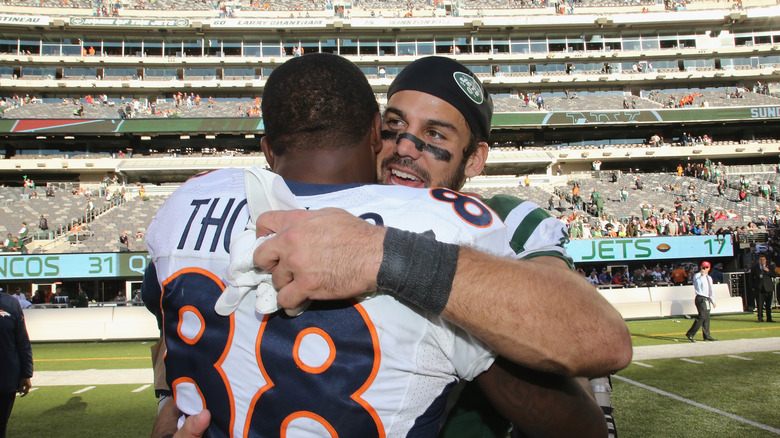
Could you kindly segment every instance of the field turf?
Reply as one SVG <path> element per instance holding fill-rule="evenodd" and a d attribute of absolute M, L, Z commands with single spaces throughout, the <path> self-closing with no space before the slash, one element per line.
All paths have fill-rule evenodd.
<path fill-rule="evenodd" d="M 780 430 L 780 352 L 757 352 L 732 355 L 646 360 L 632 364 L 612 377 L 613 388 L 612 398 L 619 438 L 671 437 L 707 437 L 714 438 L 779 436 Z M 156 413 L 156 401 L 151 387 L 124 384 L 88 386 L 36 386 L 33 377 L 33 391 L 26 397 L 17 399 L 9 424 L 8 437 L 110 437 L 115 438 L 148 436 Z M 119 377 L 124 369 L 150 368 L 149 342 L 101 342 L 97 343 L 41 343 L 33 346 L 36 371 L 116 369 Z M 682 317 L 628 322 L 634 345 L 639 346 L 688 342 L 683 335 L 693 321 Z M 712 335 L 721 340 L 780 337 L 780 324 L 757 324 L 755 314 L 717 315 L 712 318 Z"/>

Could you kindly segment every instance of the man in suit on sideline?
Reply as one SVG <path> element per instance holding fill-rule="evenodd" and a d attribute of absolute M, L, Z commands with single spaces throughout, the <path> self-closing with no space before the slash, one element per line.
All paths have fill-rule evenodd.
<path fill-rule="evenodd" d="M 768 265 L 766 256 L 760 255 L 757 263 L 751 267 L 750 275 L 751 283 L 756 298 L 756 302 L 758 322 L 764 322 L 763 313 L 765 308 L 766 318 L 766 322 L 774 322 L 771 313 L 771 308 L 774 290 L 774 279 L 776 275 L 774 268 Z"/>

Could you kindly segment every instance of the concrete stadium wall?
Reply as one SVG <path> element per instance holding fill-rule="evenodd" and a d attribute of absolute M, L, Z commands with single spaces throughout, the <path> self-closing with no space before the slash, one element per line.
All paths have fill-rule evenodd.
<path fill-rule="evenodd" d="M 155 317 L 143 306 L 129 307 L 64 308 L 60 309 L 28 309 L 24 311 L 29 336 L 32 342 L 65 341 L 129 340 L 138 339 L 154 339 L 160 337 Z"/>
<path fill-rule="evenodd" d="M 634 288 L 600 289 L 599 291 L 621 314 L 626 319 L 635 319 L 698 314 L 694 302 L 695 294 L 693 286 L 667 286 L 665 287 L 644 287 Z M 716 284 L 713 290 L 716 306 L 711 309 L 711 314 L 738 313 L 744 311 L 742 297 L 732 297 L 727 284 Z"/>

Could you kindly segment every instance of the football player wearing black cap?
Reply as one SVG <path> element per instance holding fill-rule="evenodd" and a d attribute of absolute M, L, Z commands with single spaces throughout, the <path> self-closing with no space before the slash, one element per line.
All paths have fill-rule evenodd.
<path fill-rule="evenodd" d="M 377 160 L 379 182 L 417 187 L 446 187 L 456 190 L 461 189 L 466 179 L 480 174 L 487 158 L 493 107 L 491 96 L 469 69 L 453 59 L 432 56 L 420 59 L 410 64 L 395 78 L 388 91 L 388 103 L 383 118 L 383 148 Z M 553 382 L 564 383 L 565 379 L 533 372 L 499 360 L 491 369 L 478 378 L 477 384 L 466 385 L 440 436 L 446 438 L 505 437 L 509 424 L 485 399 L 485 393 L 495 402 L 502 403 L 496 377 L 508 372 L 521 379 L 512 380 L 512 389 L 528 395 L 522 400 L 528 404 L 522 409 L 529 413 L 524 424 L 515 424 L 515 431 L 531 433 L 550 432 L 551 417 L 542 415 L 558 411 L 556 403 L 546 396 L 555 391 L 546 392 L 540 388 Z M 519 258 L 568 270 L 572 264 L 563 247 L 568 233 L 563 224 L 532 202 L 504 195 L 484 200 L 505 220 L 512 231 L 511 245 Z M 523 292 L 519 289 L 506 292 L 513 295 Z"/>

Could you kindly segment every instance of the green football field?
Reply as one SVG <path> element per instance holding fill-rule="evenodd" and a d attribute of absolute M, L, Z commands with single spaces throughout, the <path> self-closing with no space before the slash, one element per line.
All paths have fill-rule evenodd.
<path fill-rule="evenodd" d="M 613 387 L 612 397 L 619 437 L 763 437 L 780 435 L 780 351 L 665 359 L 641 360 L 632 364 L 612 377 Z M 156 401 L 151 386 L 142 383 L 130 384 L 71 385 L 68 381 L 57 382 L 57 386 L 37 386 L 33 377 L 33 391 L 26 397 L 17 399 L 9 425 L 8 437 L 148 437 L 156 412 Z M 34 344 L 35 372 L 78 370 L 114 371 L 118 383 L 132 371 L 151 368 L 149 353 L 150 342 L 103 342 Z M 628 321 L 635 346 L 658 345 L 687 342 L 683 335 L 692 322 L 688 319 L 668 318 L 658 320 Z M 712 335 L 721 340 L 780 337 L 780 324 L 756 324 L 755 315 L 742 314 L 712 317 Z"/>

